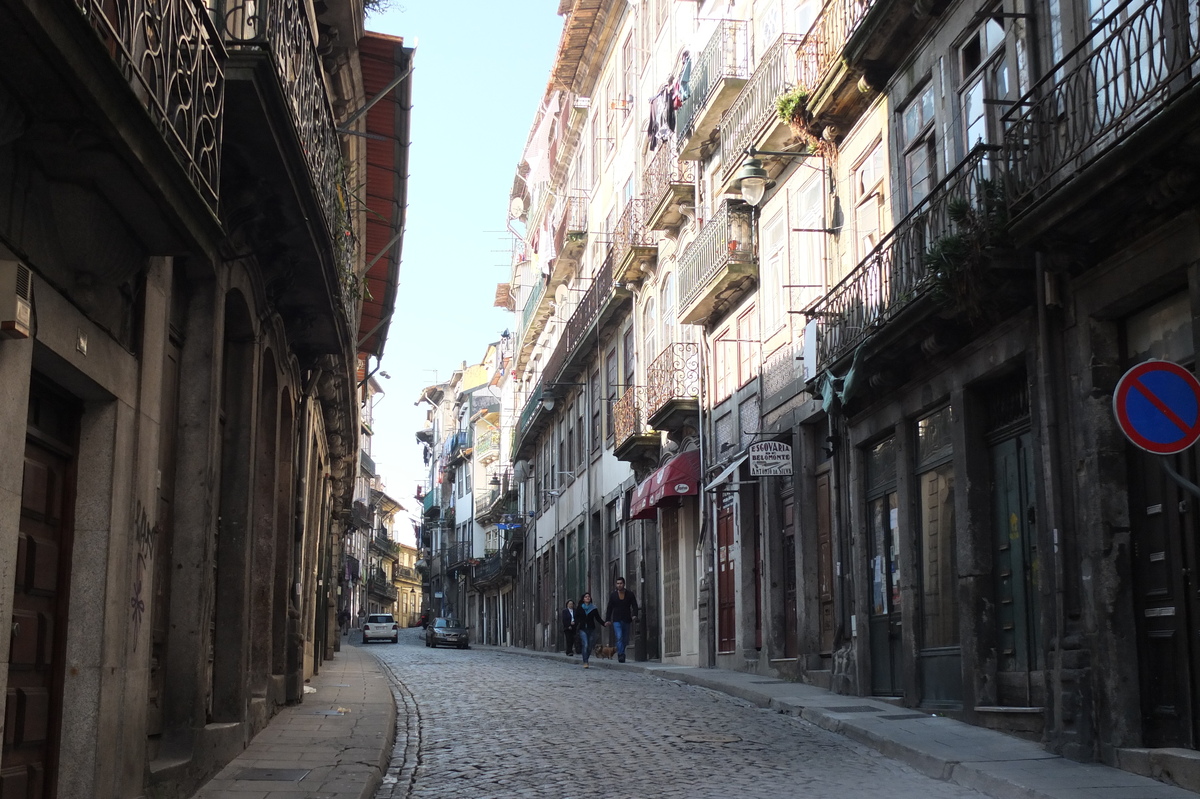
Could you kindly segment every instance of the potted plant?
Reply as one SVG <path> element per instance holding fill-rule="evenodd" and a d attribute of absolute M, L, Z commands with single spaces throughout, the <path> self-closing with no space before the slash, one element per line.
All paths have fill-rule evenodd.
<path fill-rule="evenodd" d="M 808 106 L 811 95 L 810 91 L 802 86 L 797 86 L 776 98 L 775 106 L 779 119 L 788 124 L 793 134 L 807 145 L 811 152 L 825 154 L 832 149 L 832 144 L 822 139 L 818 127 Z"/>

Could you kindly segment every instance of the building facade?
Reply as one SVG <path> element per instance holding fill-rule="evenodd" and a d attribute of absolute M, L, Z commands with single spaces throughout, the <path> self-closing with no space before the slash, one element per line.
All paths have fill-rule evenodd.
<path fill-rule="evenodd" d="M 303 684 L 332 656 L 337 633 L 335 579 L 358 459 L 357 355 L 379 353 L 387 326 L 358 335 L 366 281 L 381 303 L 398 267 L 398 249 L 369 264 L 365 243 L 367 210 L 346 189 L 368 172 L 365 139 L 338 131 L 367 100 L 362 74 L 363 13 L 356 3 L 271 2 L 268 13 L 193 2 L 16 2 L 0 3 L 0 269 L 5 277 L 4 339 L 0 345 L 7 452 L 23 452 L 23 467 L 3 469 L 0 494 L 0 619 L 11 632 L 0 644 L 4 712 L 0 791 L 6 798 L 187 796 L 237 754 L 280 708 L 303 699 Z M 403 74 L 412 50 L 385 36 L 395 75 Z M 399 219 L 394 183 L 376 215 Z"/>
<path fill-rule="evenodd" d="M 1196 105 L 1197 9 L 1187 2 L 805 2 L 642 2 L 566 3 L 562 43 L 515 178 L 509 221 L 520 241 L 507 291 L 518 314 L 504 390 L 512 396 L 512 464 L 522 545 L 512 643 L 545 650 L 562 647 L 556 610 L 587 589 L 602 603 L 616 576 L 625 576 L 643 604 L 636 657 L 755 671 L 919 707 L 1039 740 L 1067 756 L 1139 768 L 1132 750 L 1200 745 L 1195 499 L 1151 455 L 1124 440 L 1111 412 L 1115 382 L 1128 367 L 1152 357 L 1194 366 L 1197 193 L 1189 146 Z M 764 470 L 754 451 L 764 441 L 790 466 Z M 1166 462 L 1185 477 L 1198 469 L 1191 451 Z"/>

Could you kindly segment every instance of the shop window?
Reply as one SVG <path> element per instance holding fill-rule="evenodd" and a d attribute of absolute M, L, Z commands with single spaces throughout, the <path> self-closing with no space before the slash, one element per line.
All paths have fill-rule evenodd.
<path fill-rule="evenodd" d="M 920 527 L 920 553 L 922 610 L 921 643 L 924 648 L 955 646 L 959 643 L 959 608 L 955 588 L 957 580 L 955 511 L 954 506 L 955 475 L 952 460 L 951 434 L 953 415 L 948 406 L 917 421 L 918 489 L 918 515 Z"/>

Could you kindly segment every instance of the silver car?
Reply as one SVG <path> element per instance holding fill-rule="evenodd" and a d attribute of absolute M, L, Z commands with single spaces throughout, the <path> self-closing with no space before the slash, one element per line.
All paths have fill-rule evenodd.
<path fill-rule="evenodd" d="M 435 647 L 439 645 L 451 645 L 463 649 L 469 649 L 468 632 L 466 627 L 456 619 L 444 617 L 436 617 L 426 629 L 425 634 L 427 647 Z"/>

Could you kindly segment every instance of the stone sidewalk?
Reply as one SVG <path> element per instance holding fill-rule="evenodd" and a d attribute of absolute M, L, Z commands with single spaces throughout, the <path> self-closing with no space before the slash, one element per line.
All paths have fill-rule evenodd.
<path fill-rule="evenodd" d="M 308 685 L 316 691 L 305 695 L 303 703 L 283 710 L 251 742 L 248 748 L 195 794 L 194 799 L 369 799 L 374 795 L 391 756 L 396 730 L 396 713 L 390 682 L 378 660 L 362 647 L 344 644 L 334 660 L 323 663 L 322 670 Z"/>
<path fill-rule="evenodd" d="M 718 691 L 773 710 L 794 715 L 874 749 L 932 777 L 966 786 L 1000 799 L 1196 799 L 1200 794 L 1134 773 L 1102 765 L 1078 763 L 1049 753 L 1033 742 L 869 698 L 840 695 L 816 687 L 740 672 L 592 659 L 593 668 L 629 670 Z M 386 667 L 361 646 L 350 645 L 325 664 L 302 705 L 284 710 L 252 741 L 250 746 L 195 795 L 195 799 L 369 799 L 377 793 L 394 751 L 405 743 L 396 739 L 396 697 Z M 1190 784 L 1200 769 L 1197 753 L 1168 750 L 1135 750 L 1124 756 L 1144 760 L 1133 767 Z M 520 649 L 476 646 L 476 649 L 578 663 L 577 658 Z"/>

